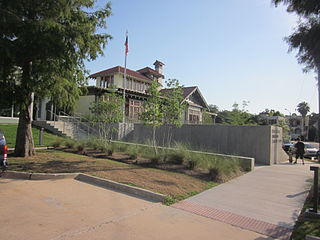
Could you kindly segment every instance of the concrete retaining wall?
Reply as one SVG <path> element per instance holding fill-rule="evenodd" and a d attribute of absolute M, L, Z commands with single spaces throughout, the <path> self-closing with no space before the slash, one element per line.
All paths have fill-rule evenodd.
<path fill-rule="evenodd" d="M 0 124 L 17 124 L 19 122 L 19 118 L 7 117 L 0 117 Z"/>
<path fill-rule="evenodd" d="M 223 125 L 184 125 L 180 128 L 176 128 L 171 126 L 166 125 L 158 128 L 156 132 L 156 136 L 157 144 L 161 146 L 167 146 L 168 142 L 168 133 L 171 132 L 171 142 L 178 142 L 189 145 L 192 150 L 203 150 L 215 153 L 229 154 L 234 155 L 254 158 L 257 163 L 265 164 L 269 165 L 285 161 L 282 148 L 282 128 L 273 126 L 245 126 Z M 134 130 L 128 133 L 122 140 L 132 142 L 144 143 L 152 138 L 152 130 L 150 126 L 146 126 L 142 124 L 134 124 Z"/>

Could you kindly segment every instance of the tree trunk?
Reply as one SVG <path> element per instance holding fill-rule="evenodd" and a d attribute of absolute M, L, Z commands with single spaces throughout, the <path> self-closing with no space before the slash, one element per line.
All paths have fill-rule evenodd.
<path fill-rule="evenodd" d="M 156 139 L 156 135 L 155 137 L 156 132 L 156 128 L 153 124 L 152 129 L 152 141 L 154 149 L 155 155 L 157 155 Z"/>
<path fill-rule="evenodd" d="M 32 133 L 32 129 L 31 125 L 32 121 L 32 112 L 33 96 L 32 89 L 29 88 L 31 79 L 31 68 L 32 62 L 25 62 L 22 68 L 23 72 L 21 84 L 21 97 L 22 101 L 20 107 L 19 121 L 16 138 L 15 153 L 16 156 L 23 157 L 31 156 L 35 154 L 34 147 L 34 143 Z"/>
<path fill-rule="evenodd" d="M 22 105 L 20 111 L 19 117 L 19 121 L 16 138 L 15 153 L 16 156 L 23 157 L 31 156 L 35 154 L 34 147 L 34 143 L 32 133 L 32 128 L 31 124 L 32 120 L 31 117 L 32 113 L 31 115 L 32 108 L 31 110 L 32 100 L 32 94 L 30 93 L 26 100 Z"/>

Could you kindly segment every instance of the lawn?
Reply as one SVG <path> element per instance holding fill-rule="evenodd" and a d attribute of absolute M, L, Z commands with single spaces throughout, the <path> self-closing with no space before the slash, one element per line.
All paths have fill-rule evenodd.
<path fill-rule="evenodd" d="M 292 239 L 297 240 L 304 240 L 306 235 L 310 235 L 318 237 L 320 237 L 320 219 L 310 218 L 306 217 L 303 213 L 309 208 L 313 208 L 313 204 L 311 195 L 309 195 L 307 199 L 303 208 L 302 213 L 299 217 L 299 218 L 295 225 L 292 236 Z M 320 208 L 320 206 L 317 207 Z"/>
<path fill-rule="evenodd" d="M 33 136 L 34 140 L 34 144 L 36 147 L 43 146 L 51 146 L 52 143 L 60 139 L 61 139 L 62 142 L 64 139 L 64 138 L 56 136 L 45 131 L 44 132 L 42 145 L 39 144 L 39 141 L 40 129 L 36 128 L 32 128 Z M 10 148 L 11 148 L 15 147 L 16 135 L 18 125 L 16 124 L 0 124 L 0 132 L 3 132 L 5 136 L 7 144 Z"/>
<path fill-rule="evenodd" d="M 185 197 L 198 193 L 216 185 L 217 183 L 175 172 L 166 171 L 161 169 L 147 168 L 132 164 L 128 164 L 104 158 L 97 158 L 55 150 L 39 150 L 35 156 L 25 158 L 9 157 L 9 170 L 32 172 L 63 173 L 81 172 L 122 183 L 140 187 L 156 192 L 171 196 L 175 199 L 182 199 Z"/>

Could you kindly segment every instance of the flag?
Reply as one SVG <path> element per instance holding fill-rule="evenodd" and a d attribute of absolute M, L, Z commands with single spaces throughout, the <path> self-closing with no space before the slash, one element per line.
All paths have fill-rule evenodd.
<path fill-rule="evenodd" d="M 125 55 L 128 56 L 129 49 L 128 42 L 128 32 L 126 32 L 126 38 L 124 46 L 125 44 Z"/>

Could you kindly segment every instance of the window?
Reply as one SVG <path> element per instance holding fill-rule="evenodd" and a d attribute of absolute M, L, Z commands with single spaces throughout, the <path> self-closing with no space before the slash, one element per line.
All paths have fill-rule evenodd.
<path fill-rule="evenodd" d="M 198 123 L 200 122 L 200 118 L 201 114 L 200 110 L 195 110 L 189 109 L 189 114 L 188 119 L 189 123 Z"/>
<path fill-rule="evenodd" d="M 143 102 L 138 100 L 134 100 L 130 99 L 129 102 L 129 119 L 133 120 L 137 120 L 139 119 L 139 115 L 142 113 L 143 109 Z"/>

